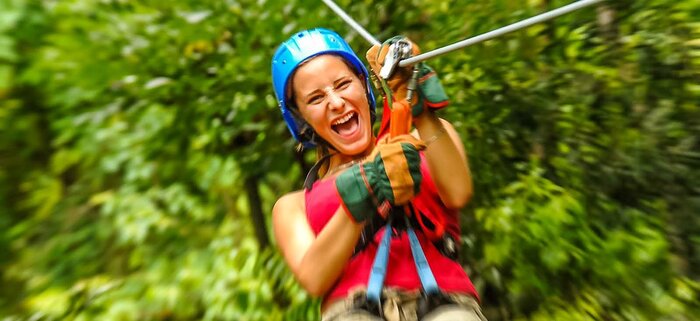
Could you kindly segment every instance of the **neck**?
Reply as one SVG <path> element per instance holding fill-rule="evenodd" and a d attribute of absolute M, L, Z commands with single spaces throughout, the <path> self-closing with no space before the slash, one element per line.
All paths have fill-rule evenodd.
<path fill-rule="evenodd" d="M 364 156 L 351 156 L 340 154 L 339 153 L 332 156 L 329 162 L 329 170 L 333 170 L 346 164 L 354 161 L 358 161 Z"/>
<path fill-rule="evenodd" d="M 374 149 L 375 143 L 375 139 L 373 139 L 370 144 L 365 151 L 359 154 L 355 155 L 348 155 L 337 152 L 330 157 L 328 169 L 329 171 L 333 171 L 340 167 L 353 162 L 359 162 L 369 154 Z"/>

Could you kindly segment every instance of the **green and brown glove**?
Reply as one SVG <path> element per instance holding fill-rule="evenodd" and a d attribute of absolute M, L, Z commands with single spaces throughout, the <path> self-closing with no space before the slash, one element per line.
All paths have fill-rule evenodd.
<path fill-rule="evenodd" d="M 447 96 L 437 75 L 433 69 L 421 62 L 417 64 L 418 72 L 417 91 L 418 99 L 413 99 L 412 108 L 412 114 L 415 118 L 420 115 L 427 109 L 439 109 L 447 106 L 449 101 Z M 381 45 L 376 45 L 370 48 L 366 53 L 366 57 L 374 74 L 380 79 L 379 73 L 384 63 L 390 46 L 394 43 L 400 40 L 406 40 L 412 44 L 412 56 L 420 54 L 420 49 L 416 44 L 402 36 L 395 36 L 386 41 Z M 397 68 L 392 75 L 386 82 L 392 93 L 394 100 L 399 101 L 406 99 L 408 91 L 408 85 L 412 76 L 413 69 L 413 65 Z"/>
<path fill-rule="evenodd" d="M 402 135 L 379 143 L 363 163 L 354 165 L 336 177 L 335 184 L 343 206 L 355 222 L 362 222 L 376 214 L 387 215 L 388 211 L 380 209 L 384 204 L 393 205 L 405 205 L 419 192 L 422 175 L 420 169 L 420 159 L 419 150 L 425 149 L 425 143 L 409 135 Z"/>

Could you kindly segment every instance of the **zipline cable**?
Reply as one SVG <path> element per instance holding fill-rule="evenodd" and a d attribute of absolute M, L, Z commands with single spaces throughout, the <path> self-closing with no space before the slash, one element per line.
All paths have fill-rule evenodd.
<path fill-rule="evenodd" d="M 398 65 L 402 67 L 413 64 L 459 49 L 495 38 L 511 32 L 526 28 L 535 24 L 540 23 L 601 2 L 606 0 L 582 0 L 541 14 L 473 37 L 427 52 L 400 61 Z M 382 44 L 331 0 L 321 0 L 362 36 L 373 45 L 379 45 Z"/>
<path fill-rule="evenodd" d="M 603 1 L 605 0 L 582 0 L 541 14 L 486 33 L 463 40 L 456 43 L 414 56 L 400 61 L 398 65 L 402 67 L 410 65 L 462 48 L 501 36 L 502 35 L 528 27 L 535 24 L 546 21 L 571 12 Z"/>
<path fill-rule="evenodd" d="M 376 39 L 366 30 L 359 24 L 354 20 L 347 14 L 338 6 L 331 0 L 321 0 L 328 6 L 346 22 L 362 36 L 369 42 L 373 45 L 381 45 L 381 43 Z"/>

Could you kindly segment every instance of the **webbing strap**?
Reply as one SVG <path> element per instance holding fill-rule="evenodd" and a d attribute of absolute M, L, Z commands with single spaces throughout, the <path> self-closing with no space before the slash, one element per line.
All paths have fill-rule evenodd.
<path fill-rule="evenodd" d="M 385 226 L 385 230 L 378 248 L 371 271 L 368 283 L 367 296 L 368 301 L 378 303 L 380 302 L 381 292 L 385 279 L 388 262 L 392 229 L 390 220 Z"/>
<path fill-rule="evenodd" d="M 408 231 L 409 240 L 413 257 L 422 286 L 426 294 L 435 294 L 439 293 L 439 288 L 418 239 L 413 228 L 409 226 Z"/>
<path fill-rule="evenodd" d="M 382 90 L 387 101 L 389 108 L 392 109 L 393 105 L 393 95 L 391 90 L 388 86 L 387 82 L 381 77 L 377 77 L 378 80 L 381 86 L 381 90 Z"/>
<path fill-rule="evenodd" d="M 386 275 L 389 255 L 392 230 L 390 222 L 385 225 L 385 230 L 375 256 L 368 283 L 367 298 L 370 302 L 380 303 L 381 293 Z M 414 230 L 410 225 L 407 217 L 405 217 L 408 227 L 407 231 L 412 254 L 423 289 L 426 294 L 436 294 L 440 292 L 439 288 L 420 243 Z"/>

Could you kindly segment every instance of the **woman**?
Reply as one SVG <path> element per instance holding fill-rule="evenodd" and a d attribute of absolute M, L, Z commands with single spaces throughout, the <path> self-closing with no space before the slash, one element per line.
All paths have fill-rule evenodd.
<path fill-rule="evenodd" d="M 367 70 L 345 41 L 334 32 L 319 28 L 298 33 L 283 43 L 277 51 L 272 62 L 273 84 L 283 116 L 294 138 L 306 147 L 317 147 L 319 160 L 308 176 L 305 189 L 287 194 L 279 199 L 273 209 L 273 226 L 277 242 L 285 259 L 298 281 L 312 296 L 323 296 L 322 320 L 484 320 L 476 301 L 477 295 L 472 283 L 456 260 L 441 252 L 443 240 L 459 238 L 458 210 L 468 202 L 472 192 L 471 178 L 463 145 L 454 129 L 447 121 L 437 118 L 430 108 L 445 106 L 444 93 L 433 73 L 424 74 L 414 107 L 414 135 L 375 138 L 371 128 L 375 117 L 375 102 Z M 391 239 L 389 257 L 380 307 L 374 310 L 367 308 L 365 291 L 382 230 L 376 226 L 391 216 L 411 217 L 407 224 L 424 226 L 418 233 L 418 238 L 443 296 L 430 304 L 421 295 L 421 282 L 413 260 L 407 235 L 397 228 Z M 405 101 L 410 70 L 397 70 L 388 83 L 397 101 Z M 387 48 L 374 46 L 367 55 L 375 73 L 379 73 Z M 401 211 L 410 205 L 416 211 L 411 215 Z M 400 210 L 386 211 L 387 204 Z M 436 225 L 446 232 L 435 230 Z"/>

